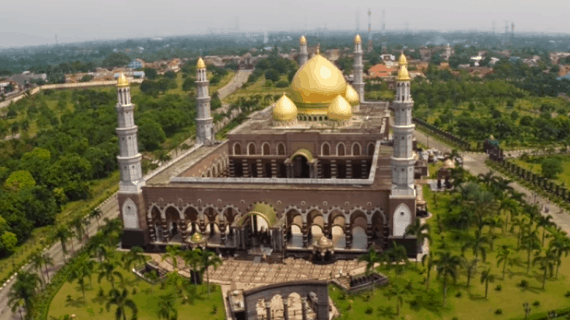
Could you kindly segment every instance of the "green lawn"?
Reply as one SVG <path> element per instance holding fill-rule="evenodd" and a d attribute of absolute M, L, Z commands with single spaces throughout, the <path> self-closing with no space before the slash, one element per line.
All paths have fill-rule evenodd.
<path fill-rule="evenodd" d="M 416 270 L 413 261 L 403 274 L 399 275 L 397 281 L 395 272 L 384 267 L 380 271 L 388 275 L 390 280 L 404 283 L 411 282 L 413 290 L 403 296 L 404 303 L 400 315 L 407 320 L 452 319 L 456 316 L 458 320 L 503 319 L 524 319 L 522 304 L 528 301 L 532 309 L 531 314 L 567 307 L 570 303 L 570 298 L 564 296 L 570 289 L 570 257 L 563 257 L 558 279 L 549 278 L 546 282 L 546 289 L 542 291 L 542 272 L 538 266 L 532 267 L 529 275 L 526 274 L 526 251 L 515 252 L 516 264 L 507 268 L 506 279 L 502 280 L 502 265 L 497 267 L 496 251 L 488 251 L 486 262 L 480 263 L 477 273 L 472 277 L 470 290 L 466 286 L 467 274 L 461 268 L 456 285 L 450 285 L 448 291 L 447 306 L 443 309 L 442 302 L 443 296 L 441 282 L 436 279 L 436 272 L 432 270 L 429 294 L 425 290 L 425 274 L 421 263 Z M 338 288 L 331 287 L 329 292 L 333 300 L 343 315 L 343 319 L 378 319 L 383 314 L 385 319 L 386 307 L 396 310 L 396 300 L 389 292 L 388 288 L 377 288 L 369 299 L 366 294 L 343 296 Z M 434 207 L 432 192 L 426 188 L 423 194 L 434 217 L 428 220 L 432 228 L 431 234 L 434 241 L 432 251 L 445 241 L 454 254 L 460 254 L 460 246 L 464 241 L 459 241 L 464 235 L 445 231 L 441 233 L 437 231 L 435 215 L 441 214 L 448 206 L 450 196 L 438 193 L 437 198 L 438 207 Z M 495 282 L 489 284 L 488 300 L 484 298 L 485 286 L 480 283 L 480 270 L 490 267 L 495 277 Z M 494 244 L 495 249 L 502 245 L 510 245 L 516 248 L 516 238 L 508 233 L 497 238 Z M 530 284 L 526 290 L 516 285 L 524 279 Z M 466 258 L 473 259 L 472 251 L 467 251 Z M 497 309 L 502 309 L 502 315 L 494 314 Z M 365 313 L 368 307 L 372 308 L 372 314 Z M 494 290 L 498 284 L 503 288 L 499 291 Z M 416 307 L 411 307 L 411 301 L 416 301 Z M 539 306 L 531 306 L 535 301 L 539 301 Z M 497 229 L 495 233 L 501 233 Z M 484 229 L 485 235 L 488 230 Z M 455 296 L 460 293 L 460 297 Z"/>
<path fill-rule="evenodd" d="M 564 171 L 557 177 L 556 181 L 559 183 L 563 183 L 567 186 L 570 186 L 570 157 L 566 155 L 557 155 L 562 161 Z M 511 161 L 524 168 L 531 171 L 536 174 L 541 174 L 542 170 L 539 160 L 523 160 L 519 158 L 511 160 Z"/>
<path fill-rule="evenodd" d="M 265 87 L 265 76 L 263 75 L 257 79 L 255 83 L 248 84 L 246 88 L 242 88 L 238 90 L 224 99 L 224 102 L 229 103 L 235 102 L 239 97 L 245 97 L 254 95 L 258 94 L 263 95 L 269 94 L 276 95 L 276 94 L 280 95 L 284 92 L 291 98 L 291 88 L 290 86 L 283 88 L 278 88 L 274 85 L 270 87 Z M 282 75 L 279 81 L 283 80 L 287 81 L 287 75 Z"/>
<path fill-rule="evenodd" d="M 97 296 L 98 291 L 102 287 L 106 294 L 111 288 L 110 284 L 103 279 L 99 285 L 94 274 L 92 287 L 87 290 L 85 300 L 83 297 L 81 291 L 76 283 L 65 283 L 51 302 L 48 318 L 75 314 L 77 319 L 103 319 L 110 320 L 115 318 L 113 305 L 108 313 L 106 309 L 106 300 Z M 125 278 L 125 282 L 129 292 L 129 297 L 136 303 L 138 310 L 138 320 L 156 320 L 157 316 L 159 297 L 169 292 L 170 288 L 161 289 L 161 285 L 152 285 L 143 280 L 138 280 L 133 273 L 120 270 Z M 208 296 L 206 284 L 197 288 L 199 296 L 192 305 L 182 305 L 177 301 L 178 319 L 225 319 L 225 314 L 221 291 L 219 286 L 212 285 L 212 292 L 211 297 Z M 126 317 L 130 319 L 131 314 L 129 309 Z M 217 312 L 213 314 L 213 307 L 217 306 Z M 137 293 L 132 293 L 135 288 Z"/>

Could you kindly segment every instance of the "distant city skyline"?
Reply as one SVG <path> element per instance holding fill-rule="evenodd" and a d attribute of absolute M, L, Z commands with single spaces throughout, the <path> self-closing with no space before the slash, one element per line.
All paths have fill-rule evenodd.
<path fill-rule="evenodd" d="M 515 32 L 566 33 L 570 30 L 570 20 L 564 18 L 564 14 L 570 11 L 570 1 L 554 1 L 539 3 L 530 0 L 510 1 L 481 0 L 475 5 L 448 0 L 433 0 L 429 2 L 417 0 L 393 3 L 385 6 L 376 1 L 348 1 L 329 0 L 325 6 L 321 1 L 278 1 L 268 2 L 259 0 L 186 2 L 181 0 L 153 1 L 104 0 L 89 2 L 62 0 L 54 3 L 37 0 L 28 0 L 26 7 L 14 1 L 3 3 L 0 18 L 0 48 L 54 44 L 56 33 L 60 43 L 130 38 L 175 36 L 207 33 L 212 30 L 231 32 L 239 28 L 240 32 L 284 31 L 322 28 L 346 30 L 356 30 L 358 20 L 360 33 L 367 33 L 367 12 L 370 7 L 372 14 L 372 32 L 380 32 L 382 22 L 382 10 L 386 11 L 386 30 L 419 30 L 455 31 L 460 30 L 493 31 L 493 21 L 497 33 L 504 32 L 505 21 L 515 23 Z"/>

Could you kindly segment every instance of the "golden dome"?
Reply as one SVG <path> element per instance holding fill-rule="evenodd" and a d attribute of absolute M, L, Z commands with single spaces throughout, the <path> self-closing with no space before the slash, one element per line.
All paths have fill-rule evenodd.
<path fill-rule="evenodd" d="M 408 71 L 406 66 L 404 65 L 402 65 L 398 73 L 397 80 L 400 81 L 409 81 L 410 79 Z"/>
<path fill-rule="evenodd" d="M 279 121 L 289 121 L 295 119 L 297 116 L 297 108 L 291 99 L 289 99 L 284 93 L 283 96 L 278 100 L 273 108 L 273 119 Z"/>
<path fill-rule="evenodd" d="M 117 87 L 127 87 L 129 86 L 129 82 L 128 81 L 124 75 L 122 72 L 118 78 L 117 85 Z"/>
<path fill-rule="evenodd" d="M 403 54 L 405 53 L 402 53 L 399 59 L 399 62 L 398 62 L 400 66 L 405 65 L 409 64 L 408 63 L 405 55 Z"/>
<path fill-rule="evenodd" d="M 316 242 L 316 246 L 320 247 L 321 248 L 326 248 L 331 247 L 333 246 L 332 241 L 325 236 L 323 236 Z"/>
<path fill-rule="evenodd" d="M 324 104 L 324 108 L 333 101 L 336 96 L 345 94 L 347 85 L 342 72 L 331 62 L 322 56 L 317 54 L 305 63 L 296 73 L 292 81 L 292 99 L 299 107 L 299 104 L 312 104 L 317 103 Z"/>
<path fill-rule="evenodd" d="M 197 232 L 196 232 L 192 235 L 191 240 L 192 242 L 197 243 L 201 242 L 203 239 L 203 237 L 201 233 Z"/>
<path fill-rule="evenodd" d="M 357 104 L 360 102 L 358 93 L 356 91 L 349 83 L 347 86 L 347 88 L 345 93 L 345 97 L 348 102 L 352 105 L 353 104 Z"/>
<path fill-rule="evenodd" d="M 197 66 L 195 66 L 199 69 L 203 69 L 206 68 L 206 65 L 202 58 L 200 57 L 197 62 Z"/>
<path fill-rule="evenodd" d="M 355 44 L 360 43 L 362 42 L 361 38 L 359 34 L 357 34 L 354 39 L 354 42 Z"/>
<path fill-rule="evenodd" d="M 450 169 L 451 169 L 455 168 L 455 164 L 453 160 L 449 159 L 448 159 L 444 161 L 443 168 Z"/>
<path fill-rule="evenodd" d="M 307 42 L 305 37 L 304 35 L 300 37 L 299 43 L 302 44 L 306 44 Z"/>
<path fill-rule="evenodd" d="M 352 107 L 345 98 L 340 95 L 338 95 L 331 103 L 328 108 L 327 115 L 330 120 L 349 120 L 352 116 Z"/>

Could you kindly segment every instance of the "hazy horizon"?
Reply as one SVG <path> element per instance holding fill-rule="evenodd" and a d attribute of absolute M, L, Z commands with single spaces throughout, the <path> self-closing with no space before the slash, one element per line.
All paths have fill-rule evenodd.
<path fill-rule="evenodd" d="M 382 22 L 382 10 L 385 10 L 386 31 L 403 30 L 432 30 L 449 32 L 463 30 L 491 32 L 495 20 L 495 32 L 502 33 L 505 29 L 505 20 L 515 24 L 515 33 L 569 33 L 570 21 L 564 18 L 563 13 L 570 12 L 570 2 L 555 1 L 542 3 L 538 6 L 529 0 L 499 2 L 488 0 L 478 1 L 477 7 L 449 0 L 436 0 L 429 2 L 414 0 L 392 4 L 381 8 L 376 1 L 356 1 L 349 4 L 345 1 L 330 0 L 325 7 L 322 2 L 310 1 L 276 1 L 269 3 L 258 0 L 230 1 L 209 1 L 196 4 L 175 0 L 156 2 L 146 0 L 136 1 L 116 1 L 102 0 L 95 2 L 80 2 L 69 0 L 59 0 L 56 5 L 39 0 L 29 0 L 24 8 L 19 2 L 6 2 L 2 7 L 0 25 L 0 48 L 54 44 L 56 33 L 60 43 L 133 38 L 178 36 L 205 34 L 213 30 L 217 32 L 247 32 L 305 30 L 305 22 L 308 30 L 325 27 L 331 30 L 356 30 L 356 16 L 359 16 L 359 30 L 364 34 L 368 27 L 368 7 L 372 12 L 371 20 L 373 32 L 380 32 Z"/>

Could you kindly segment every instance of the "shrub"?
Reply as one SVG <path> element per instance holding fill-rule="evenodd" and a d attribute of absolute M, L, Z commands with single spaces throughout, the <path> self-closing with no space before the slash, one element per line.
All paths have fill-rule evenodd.
<path fill-rule="evenodd" d="M 215 304 L 212 309 L 212 313 L 211 311 L 212 314 L 216 314 L 218 310 L 217 304 L 216 306 Z"/>
<path fill-rule="evenodd" d="M 453 317 L 452 320 L 458 320 L 458 317 Z"/>
<path fill-rule="evenodd" d="M 463 295 L 462 294 L 461 292 L 457 292 L 455 295 L 455 297 L 459 298 Z"/>
<path fill-rule="evenodd" d="M 496 310 L 495 313 L 497 315 L 501 315 L 502 313 L 502 308 L 501 310 L 500 308 Z"/>
<path fill-rule="evenodd" d="M 537 307 L 540 306 L 540 302 L 538 300 L 534 302 L 533 305 L 533 306 Z"/>
<path fill-rule="evenodd" d="M 519 284 L 520 287 L 523 288 L 527 288 L 528 286 L 528 281 L 523 279 Z"/>
<path fill-rule="evenodd" d="M 134 295 L 137 294 L 137 289 L 135 286 L 132 290 L 132 294 Z"/>
<path fill-rule="evenodd" d="M 369 307 L 366 308 L 365 313 L 368 314 L 372 314 L 373 312 L 373 308 L 369 306 Z"/>
<path fill-rule="evenodd" d="M 568 291 L 565 293 L 565 297 L 570 297 L 570 291 Z"/>
<path fill-rule="evenodd" d="M 499 284 L 495 287 L 495 291 L 501 291 L 502 290 L 502 286 Z"/>
<path fill-rule="evenodd" d="M 279 81 L 274 85 L 278 88 L 284 88 L 288 86 L 288 82 L 284 81 Z"/>

